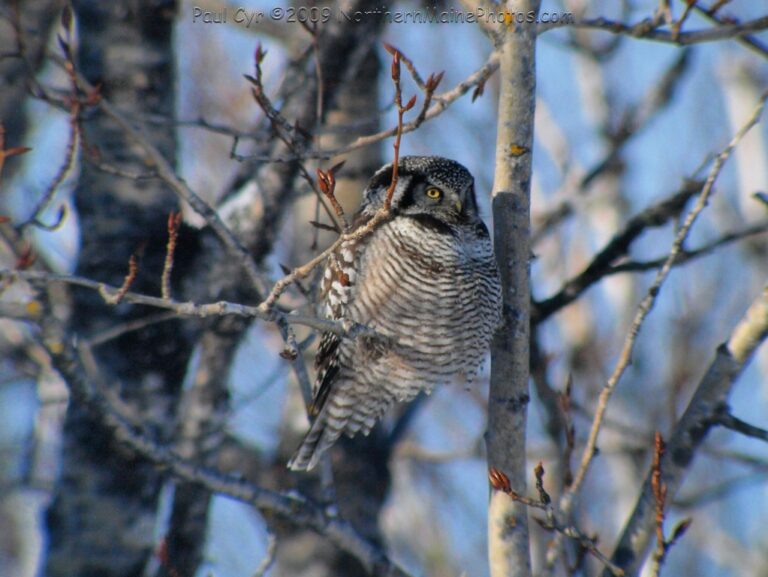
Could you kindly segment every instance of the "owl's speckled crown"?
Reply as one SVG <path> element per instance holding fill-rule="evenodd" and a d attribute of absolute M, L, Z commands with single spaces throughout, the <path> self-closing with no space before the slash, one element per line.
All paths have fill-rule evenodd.
<path fill-rule="evenodd" d="M 398 165 L 398 183 L 393 196 L 393 206 L 397 207 L 413 176 L 423 176 L 428 177 L 430 182 L 438 186 L 458 190 L 466 189 L 472 193 L 474 202 L 474 192 L 473 187 L 474 179 L 468 169 L 461 164 L 453 160 L 437 156 L 405 156 L 400 158 Z M 385 165 L 374 174 L 364 192 L 364 205 L 367 210 L 380 208 L 384 200 L 384 193 L 390 185 L 392 178 L 392 162 Z"/>

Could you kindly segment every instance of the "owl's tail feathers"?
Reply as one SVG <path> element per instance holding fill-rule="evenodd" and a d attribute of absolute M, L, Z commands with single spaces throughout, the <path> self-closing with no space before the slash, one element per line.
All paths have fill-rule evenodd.
<path fill-rule="evenodd" d="M 338 422 L 328 423 L 329 416 L 326 406 L 315 419 L 300 445 L 287 465 L 289 469 L 296 471 L 311 470 L 317 465 L 322 454 L 334 444 L 344 430 L 343 423 L 340 428 Z"/>

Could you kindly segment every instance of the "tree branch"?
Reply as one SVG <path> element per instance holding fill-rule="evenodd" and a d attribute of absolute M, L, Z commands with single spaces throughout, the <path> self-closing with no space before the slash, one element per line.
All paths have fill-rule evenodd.
<path fill-rule="evenodd" d="M 733 386 L 759 346 L 768 338 L 768 284 L 751 305 L 729 337 L 726 343 L 720 346 L 695 392 L 685 412 L 671 434 L 661 465 L 669 498 L 673 498 L 679 488 L 696 452 L 700 448 L 712 426 L 718 424 L 718 416 Z M 652 488 L 652 481 L 650 473 L 644 483 L 642 491 L 634 510 L 627 523 L 612 557 L 612 561 L 624 569 L 628 575 L 635 575 L 639 572 L 654 534 L 655 501 Z"/>
<path fill-rule="evenodd" d="M 533 323 L 540 323 L 562 308 L 575 301 L 586 290 L 612 271 L 611 265 L 618 259 L 627 255 L 633 242 L 641 236 L 648 229 L 662 226 L 679 216 L 689 199 L 698 193 L 702 187 L 702 182 L 689 181 L 683 189 L 670 197 L 647 208 L 629 220 L 623 230 L 617 233 L 581 273 L 566 282 L 556 294 L 536 304 L 533 313 Z"/>
<path fill-rule="evenodd" d="M 572 485 L 561 501 L 561 507 L 566 511 L 570 509 L 574 495 L 581 487 L 594 456 L 597 443 L 597 439 L 608 402 L 616 386 L 623 375 L 630 361 L 635 342 L 640 329 L 655 303 L 661 288 L 669 273 L 695 221 L 707 205 L 714 188 L 714 184 L 727 160 L 736 146 L 747 132 L 758 122 L 763 111 L 768 93 L 765 93 L 748 121 L 736 134 L 729 143 L 717 156 L 705 182 L 696 204 L 688 214 L 676 236 L 669 254 L 663 266 L 658 272 L 654 281 L 640 305 L 623 345 L 619 359 L 615 368 L 601 392 L 598 401 L 597 408 L 580 464 Z"/>
<path fill-rule="evenodd" d="M 635 24 L 629 24 L 600 17 L 592 19 L 582 19 L 574 22 L 564 19 L 558 22 L 540 24 L 537 30 L 541 33 L 557 28 L 568 27 L 599 30 L 613 34 L 619 34 L 639 39 L 651 40 L 683 46 L 687 45 L 731 39 L 737 39 L 764 30 L 768 29 L 768 15 L 742 23 L 719 25 L 715 27 L 687 32 L 678 32 L 659 29 L 659 24 L 652 19 L 645 19 Z"/>
<path fill-rule="evenodd" d="M 330 516 L 320 507 L 303 497 L 295 494 L 287 495 L 259 487 L 239 477 L 224 474 L 216 470 L 199 466 L 180 457 L 166 447 L 157 443 L 140 430 L 113 405 L 98 384 L 89 380 L 81 363 L 78 353 L 57 321 L 49 316 L 44 326 L 43 343 L 55 367 L 68 385 L 74 401 L 89 407 L 114 433 L 118 439 L 152 462 L 167 469 L 179 479 L 200 485 L 214 493 L 225 495 L 253 506 L 264 512 L 276 514 L 295 524 L 308 527 L 328 537 L 331 542 L 358 558 L 371 574 L 392 577 L 407 577 L 407 573 L 393 562 L 379 549 L 359 536 L 352 526 L 337 517 Z"/>

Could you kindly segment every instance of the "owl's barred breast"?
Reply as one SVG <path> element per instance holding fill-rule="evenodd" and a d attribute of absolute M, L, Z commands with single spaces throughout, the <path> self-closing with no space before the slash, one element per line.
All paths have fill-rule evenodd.
<path fill-rule="evenodd" d="M 499 319 L 501 298 L 495 262 L 489 237 L 478 233 L 474 227 L 452 227 L 448 232 L 438 233 L 412 218 L 400 218 L 386 223 L 373 233 L 359 259 L 356 283 L 351 289 L 351 302 L 346 312 L 347 318 L 367 325 L 393 341 L 390 352 L 369 365 L 365 372 L 352 371 L 343 377 L 351 378 L 361 386 L 387 387 L 398 401 L 409 400 L 421 390 L 429 391 L 438 384 L 471 379 L 481 364 Z M 342 365 L 347 361 L 354 367 L 354 358 L 362 352 L 359 341 L 357 347 L 344 347 Z"/>

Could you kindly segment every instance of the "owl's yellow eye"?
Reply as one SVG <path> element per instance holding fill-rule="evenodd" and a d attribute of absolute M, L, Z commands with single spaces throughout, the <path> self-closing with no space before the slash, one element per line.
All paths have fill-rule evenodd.
<path fill-rule="evenodd" d="M 433 199 L 438 199 L 442 197 L 442 192 L 439 188 L 431 187 L 427 189 L 425 193 L 428 198 Z"/>

